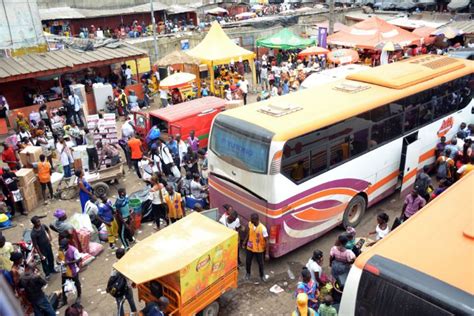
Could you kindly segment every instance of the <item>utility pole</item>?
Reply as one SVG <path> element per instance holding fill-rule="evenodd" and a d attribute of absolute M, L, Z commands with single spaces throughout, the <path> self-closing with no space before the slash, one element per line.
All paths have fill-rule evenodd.
<path fill-rule="evenodd" d="M 333 34 L 334 30 L 334 0 L 329 0 L 329 18 L 328 33 L 329 35 Z"/>
<path fill-rule="evenodd" d="M 154 14 L 153 1 L 154 0 L 150 0 L 150 7 L 152 24 L 153 32 L 154 53 L 154 60 L 152 61 L 152 65 L 153 64 L 158 61 L 158 47 L 156 31 L 156 23 Z"/>

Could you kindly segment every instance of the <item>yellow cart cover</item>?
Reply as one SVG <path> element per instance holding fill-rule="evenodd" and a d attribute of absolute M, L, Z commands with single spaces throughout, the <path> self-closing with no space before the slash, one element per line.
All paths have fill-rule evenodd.
<path fill-rule="evenodd" d="M 238 241 L 238 233 L 198 213 L 194 212 L 175 223 L 139 242 L 129 250 L 123 258 L 114 264 L 114 268 L 136 284 L 140 284 L 163 277 L 180 291 L 182 302 L 185 302 L 196 295 L 218 279 L 236 267 L 237 263 Z"/>

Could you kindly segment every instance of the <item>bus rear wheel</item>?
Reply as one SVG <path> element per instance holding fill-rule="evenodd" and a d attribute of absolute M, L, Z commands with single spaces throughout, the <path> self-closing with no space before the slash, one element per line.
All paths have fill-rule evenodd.
<path fill-rule="evenodd" d="M 360 195 L 357 195 L 351 199 L 345 210 L 343 217 L 343 225 L 345 229 L 349 226 L 356 227 L 361 221 L 364 213 L 365 213 L 367 205 L 365 198 Z"/>

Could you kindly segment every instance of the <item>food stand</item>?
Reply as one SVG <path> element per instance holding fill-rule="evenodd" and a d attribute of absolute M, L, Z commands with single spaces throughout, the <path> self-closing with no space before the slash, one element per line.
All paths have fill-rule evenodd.
<path fill-rule="evenodd" d="M 238 238 L 238 233 L 199 213 L 194 212 L 184 218 L 144 239 L 129 250 L 124 257 L 114 264 L 114 268 L 137 285 L 139 299 L 146 302 L 155 301 L 162 296 L 168 297 L 170 303 L 164 314 L 176 316 L 183 316 L 194 315 L 201 311 L 206 315 L 210 314 L 217 315 L 219 307 L 217 300 L 224 292 L 237 287 L 238 272 L 237 268 Z"/>

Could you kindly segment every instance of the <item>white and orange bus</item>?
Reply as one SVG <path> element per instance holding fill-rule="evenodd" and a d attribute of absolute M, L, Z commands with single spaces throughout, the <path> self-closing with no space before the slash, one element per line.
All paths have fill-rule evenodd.
<path fill-rule="evenodd" d="M 452 186 L 382 240 L 359 256 L 353 265 L 346 280 L 339 312 L 340 315 L 440 315 L 474 315 L 474 199 L 473 195 L 474 181 L 474 173 L 470 173 Z"/>
<path fill-rule="evenodd" d="M 231 204 L 245 221 L 251 213 L 258 212 L 270 235 L 270 254 L 274 257 L 280 256 L 316 238 L 337 225 L 354 226 L 359 223 L 367 207 L 373 204 L 400 188 L 403 192 L 413 185 L 417 172 L 423 165 L 434 163 L 434 149 L 440 137 L 445 136 L 449 139 L 455 135 L 461 122 L 473 123 L 474 62 L 437 55 L 423 55 L 392 64 L 376 67 L 350 75 L 341 80 L 221 113 L 215 118 L 211 129 L 209 157 L 209 180 L 211 205 L 222 209 L 222 205 Z"/>

